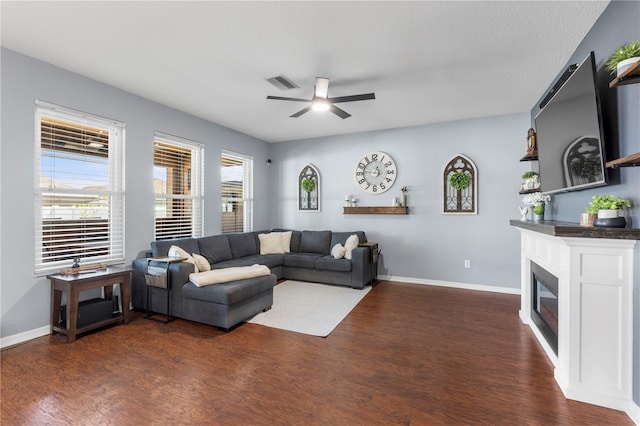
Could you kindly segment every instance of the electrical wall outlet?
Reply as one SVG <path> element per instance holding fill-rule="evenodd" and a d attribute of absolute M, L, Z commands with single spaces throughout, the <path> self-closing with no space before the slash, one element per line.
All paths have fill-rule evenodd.
<path fill-rule="evenodd" d="M 471 267 L 471 265 L 470 260 L 465 260 L 464 263 L 464 268 L 468 268 L 467 269 Z"/>

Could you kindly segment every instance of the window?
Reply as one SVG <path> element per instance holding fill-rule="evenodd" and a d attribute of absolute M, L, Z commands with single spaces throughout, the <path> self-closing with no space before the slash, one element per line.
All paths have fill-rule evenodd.
<path fill-rule="evenodd" d="M 75 258 L 87 262 L 112 264 L 124 261 L 124 124 L 37 101 L 36 112 L 35 199 L 35 275 L 43 275 L 70 266 Z"/>
<path fill-rule="evenodd" d="M 176 137 L 162 134 L 156 132 L 154 144 L 154 179 L 153 183 L 155 198 L 155 240 L 175 238 L 200 237 L 203 233 L 203 177 L 203 145 Z"/>
<path fill-rule="evenodd" d="M 253 158 L 239 154 L 226 151 L 223 151 L 221 160 L 222 204 L 222 233 L 243 232 L 251 231 L 253 226 L 253 180 L 252 176 L 253 170 Z"/>

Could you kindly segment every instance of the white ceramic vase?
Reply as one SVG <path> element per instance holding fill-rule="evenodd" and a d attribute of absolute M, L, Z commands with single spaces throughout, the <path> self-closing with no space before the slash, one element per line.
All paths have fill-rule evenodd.
<path fill-rule="evenodd" d="M 605 209 L 603 210 L 598 210 L 598 218 L 600 219 L 615 218 L 619 217 L 619 214 L 620 210 L 616 209 L 615 210 L 611 209 Z"/>

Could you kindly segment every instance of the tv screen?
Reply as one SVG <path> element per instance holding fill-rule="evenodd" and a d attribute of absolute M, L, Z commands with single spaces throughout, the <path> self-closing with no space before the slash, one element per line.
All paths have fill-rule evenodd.
<path fill-rule="evenodd" d="M 592 53 L 572 71 L 566 80 L 555 92 L 535 118 L 541 189 L 546 193 L 580 190 L 608 184 L 605 164 L 605 155 L 601 113 L 598 92 L 594 54 Z"/>

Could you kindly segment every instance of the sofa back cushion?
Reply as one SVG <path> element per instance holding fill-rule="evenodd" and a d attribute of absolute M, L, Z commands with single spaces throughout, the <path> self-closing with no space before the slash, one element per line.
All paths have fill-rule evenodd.
<path fill-rule="evenodd" d="M 242 233 L 226 234 L 227 238 L 228 238 L 232 256 L 234 259 L 247 256 L 258 254 L 257 234 L 252 232 L 248 232 L 246 233 Z"/>
<path fill-rule="evenodd" d="M 332 235 L 330 246 L 333 247 L 337 244 L 345 245 L 346 241 L 351 235 L 356 234 L 358 237 L 359 243 L 367 242 L 366 236 L 363 231 L 354 231 L 352 232 L 333 232 Z"/>
<path fill-rule="evenodd" d="M 161 256 L 167 256 L 169 249 L 172 245 L 178 246 L 190 254 L 193 253 L 198 253 L 199 249 L 197 240 L 193 238 L 183 238 L 179 239 L 158 240 L 151 243 L 152 257 Z"/>
<path fill-rule="evenodd" d="M 330 253 L 331 245 L 330 247 L 332 232 L 330 231 L 302 231 L 300 242 L 300 253 L 315 253 L 327 255 Z"/>
<path fill-rule="evenodd" d="M 216 263 L 232 259 L 232 253 L 227 235 L 217 235 L 200 238 L 198 239 L 199 253 L 207 259 L 210 264 Z"/>

